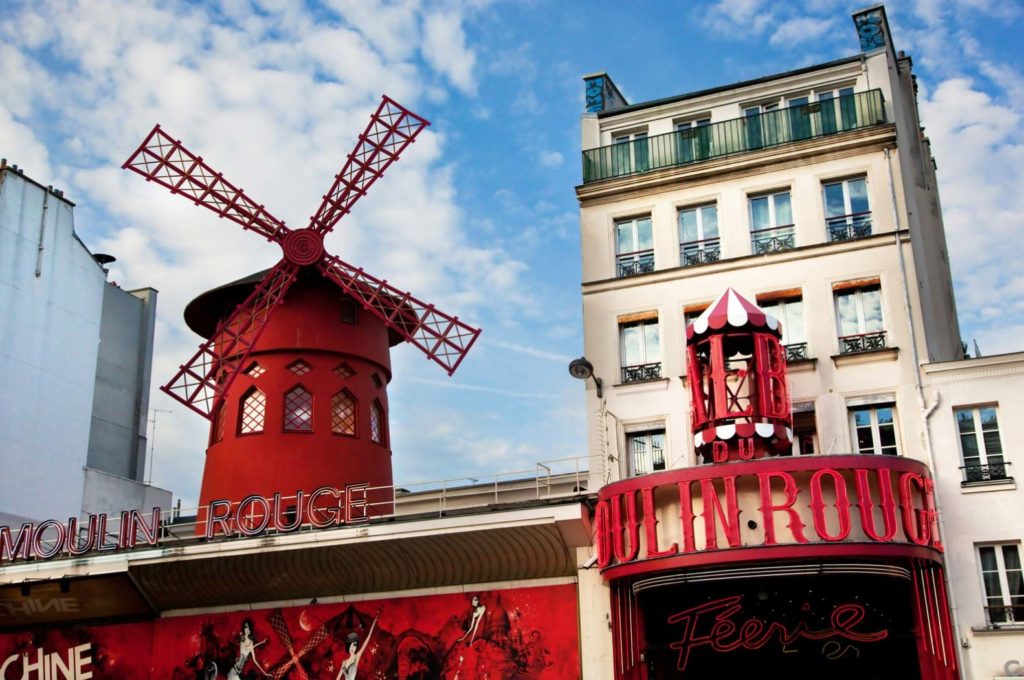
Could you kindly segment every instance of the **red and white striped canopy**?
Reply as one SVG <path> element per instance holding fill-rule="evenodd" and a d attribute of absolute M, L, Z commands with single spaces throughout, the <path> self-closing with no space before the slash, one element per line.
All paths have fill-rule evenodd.
<path fill-rule="evenodd" d="M 762 310 L 754 303 L 748 300 L 731 288 L 727 288 L 725 292 L 696 319 L 687 326 L 686 331 L 687 341 L 701 338 L 711 330 L 719 330 L 726 326 L 736 329 L 767 329 L 781 337 L 781 325 L 779 321 Z"/>

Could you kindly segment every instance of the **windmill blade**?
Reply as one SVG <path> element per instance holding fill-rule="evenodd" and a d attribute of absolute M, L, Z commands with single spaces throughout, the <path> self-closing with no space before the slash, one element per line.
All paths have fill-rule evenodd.
<path fill-rule="evenodd" d="M 324 276 L 338 285 L 348 294 L 360 301 L 365 308 L 382 320 L 392 329 L 421 349 L 429 358 L 443 367 L 449 375 L 453 374 L 478 337 L 481 331 L 462 322 L 457 318 L 444 313 L 430 305 L 347 263 L 334 256 L 327 256 L 317 265 Z"/>
<path fill-rule="evenodd" d="M 274 217 L 260 205 L 251 200 L 243 191 L 226 180 L 216 171 L 156 125 L 139 147 L 122 166 L 168 189 L 174 194 L 180 194 L 215 213 L 263 236 L 269 241 L 280 242 L 290 231 L 283 222 Z"/>
<path fill-rule="evenodd" d="M 380 105 L 356 144 L 310 223 L 310 227 L 322 235 L 331 231 L 339 219 L 349 212 L 354 204 L 416 138 L 429 122 L 405 108 L 385 95 Z"/>
<path fill-rule="evenodd" d="M 244 366 L 245 362 L 266 326 L 271 313 L 281 301 L 296 277 L 299 267 L 283 260 L 273 268 L 253 291 L 216 330 L 208 341 L 201 345 L 196 353 L 161 390 L 206 418 L 211 418 L 221 399 Z"/>

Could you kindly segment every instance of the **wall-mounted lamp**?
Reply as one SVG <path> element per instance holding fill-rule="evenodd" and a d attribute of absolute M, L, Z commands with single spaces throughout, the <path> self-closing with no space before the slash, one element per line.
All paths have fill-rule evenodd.
<path fill-rule="evenodd" d="M 28 598 L 31 594 L 31 583 L 27 581 L 23 581 L 20 586 L 20 592 L 22 596 Z"/>
<path fill-rule="evenodd" d="M 59 589 L 62 594 L 67 594 L 70 590 L 70 577 L 66 575 L 63 575 L 59 582 Z"/>
<path fill-rule="evenodd" d="M 568 367 L 569 372 L 573 377 L 584 381 L 589 378 L 593 378 L 596 388 L 596 394 L 598 398 L 602 398 L 602 382 L 600 378 L 594 375 L 594 371 L 592 363 L 584 357 L 580 357 L 571 361 Z"/>

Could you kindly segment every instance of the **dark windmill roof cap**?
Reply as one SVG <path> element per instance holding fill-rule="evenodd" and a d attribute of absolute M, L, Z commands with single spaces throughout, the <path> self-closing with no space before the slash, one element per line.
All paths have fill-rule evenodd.
<path fill-rule="evenodd" d="M 194 298 L 185 308 L 184 319 L 189 328 L 199 335 L 208 339 L 212 336 L 220 321 L 251 294 L 254 289 L 266 276 L 270 269 L 265 269 L 207 291 Z M 361 303 L 324 279 L 317 271 L 303 268 L 298 275 L 297 282 L 304 281 L 314 282 L 319 281 L 335 290 L 340 297 L 346 297 L 354 301 L 362 307 Z M 389 328 L 389 344 L 393 347 L 406 339 L 398 334 L 395 329 Z"/>

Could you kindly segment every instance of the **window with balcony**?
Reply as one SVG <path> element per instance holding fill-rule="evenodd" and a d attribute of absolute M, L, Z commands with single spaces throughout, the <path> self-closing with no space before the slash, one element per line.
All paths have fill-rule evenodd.
<path fill-rule="evenodd" d="M 648 136 L 646 131 L 627 134 L 620 134 L 613 137 L 612 154 L 612 160 L 614 175 L 621 175 L 647 171 L 650 167 Z"/>
<path fill-rule="evenodd" d="M 615 222 L 616 248 L 616 277 L 624 277 L 647 273 L 654 271 L 654 256 L 652 222 L 650 216 L 646 216 Z"/>
<path fill-rule="evenodd" d="M 801 296 L 777 297 L 766 299 L 758 295 L 758 305 L 766 312 L 780 321 L 782 325 L 782 343 L 785 347 L 787 362 L 799 361 L 810 358 L 803 320 L 803 304 Z"/>
<path fill-rule="evenodd" d="M 964 483 L 989 482 L 1008 479 L 1007 464 L 1004 460 L 1000 436 L 997 409 L 995 405 L 989 406 L 965 407 L 953 409 L 957 425 L 964 475 Z"/>
<path fill-rule="evenodd" d="M 753 254 L 764 254 L 787 250 L 795 247 L 795 230 L 793 222 L 790 192 L 788 190 L 749 198 L 752 250 Z"/>
<path fill-rule="evenodd" d="M 632 383 L 657 379 L 661 377 L 661 359 L 658 321 L 656 313 L 645 313 L 631 317 L 620 317 L 619 333 L 620 337 L 621 383 Z"/>
<path fill-rule="evenodd" d="M 677 162 L 683 164 L 707 159 L 712 156 L 712 134 L 711 119 L 707 117 L 696 120 L 676 123 L 676 146 Z"/>
<path fill-rule="evenodd" d="M 829 241 L 834 242 L 861 238 L 872 235 L 871 213 L 868 202 L 866 181 L 865 177 L 859 177 L 823 183 L 826 228 Z"/>
<path fill-rule="evenodd" d="M 1024 622 L 1024 577 L 1022 573 L 1019 545 L 1015 544 L 985 545 L 978 546 L 979 564 L 984 589 L 987 624 L 991 626 Z"/>
<path fill-rule="evenodd" d="M 850 408 L 849 415 L 855 453 L 882 455 L 898 455 L 895 405 L 876 405 L 862 407 Z"/>
<path fill-rule="evenodd" d="M 882 349 L 887 346 L 885 329 L 882 312 L 880 285 L 874 282 L 863 284 L 855 284 L 850 287 L 841 286 L 834 289 L 837 318 L 839 347 L 840 355 Z"/>
<path fill-rule="evenodd" d="M 665 429 L 656 429 L 627 433 L 626 440 L 631 475 L 641 475 L 665 469 Z"/>
<path fill-rule="evenodd" d="M 719 261 L 721 251 L 717 215 L 717 206 L 713 204 L 698 207 L 681 209 L 678 214 L 680 246 L 680 264 L 685 267 Z"/>
<path fill-rule="evenodd" d="M 845 87 L 833 90 L 816 93 L 819 111 L 819 121 L 822 135 L 858 128 L 857 107 L 853 87 Z"/>

